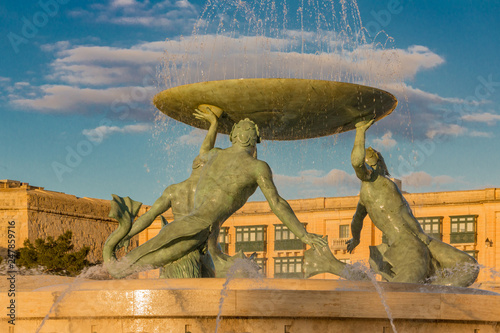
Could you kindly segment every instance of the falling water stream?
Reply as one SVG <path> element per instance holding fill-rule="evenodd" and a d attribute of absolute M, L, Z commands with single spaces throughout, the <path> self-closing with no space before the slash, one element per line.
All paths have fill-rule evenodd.
<path fill-rule="evenodd" d="M 157 71 L 159 89 L 163 90 L 182 85 L 206 81 L 247 78 L 281 78 L 338 81 L 372 86 L 393 92 L 392 88 L 403 89 L 403 75 L 393 39 L 383 31 L 372 38 L 362 23 L 360 11 L 356 0 L 300 0 L 296 1 L 254 0 L 213 0 L 207 2 L 190 35 L 168 40 L 165 45 L 165 55 Z M 346 159 L 333 156 L 345 155 L 344 140 L 335 135 L 331 137 L 287 142 L 266 141 L 260 148 L 260 156 L 267 161 L 276 173 L 292 172 L 297 174 L 304 170 L 339 169 Z M 159 165 L 166 166 L 158 169 L 158 178 L 164 180 L 163 186 L 168 186 L 174 179 L 172 175 L 178 172 L 178 166 L 170 162 L 179 160 L 178 154 L 186 154 L 184 145 L 182 151 L 172 143 L 176 136 L 189 135 L 193 128 L 185 127 L 168 118 L 162 112 L 157 112 L 152 143 L 154 154 L 150 157 Z M 409 114 L 400 99 L 397 121 L 400 134 L 408 136 L 411 132 Z M 295 197 L 284 196 L 288 199 L 306 198 L 309 194 L 304 190 Z M 382 137 L 384 129 L 375 126 L 371 132 Z M 338 195 L 355 195 L 355 193 L 340 189 Z M 315 196 L 332 196 L 315 192 Z M 181 133 L 173 134 L 173 127 Z M 314 157 L 312 152 L 322 151 Z M 316 188 L 307 188 L 310 193 Z M 221 147 L 219 137 L 217 145 Z"/>
<path fill-rule="evenodd" d="M 379 295 L 379 296 L 384 307 L 384 309 L 390 322 L 393 333 L 398 333 L 398 332 L 395 326 L 391 310 L 388 305 L 385 296 L 384 291 L 377 280 L 372 270 L 366 267 L 365 267 L 364 271 L 370 279 L 375 288 L 375 289 Z"/>
<path fill-rule="evenodd" d="M 60 294 L 54 302 L 49 310 L 49 311 L 45 316 L 35 332 L 35 333 L 39 333 L 43 327 L 50 316 L 66 296 L 68 294 L 75 290 L 77 286 L 81 284 L 83 282 L 83 278 L 81 278 L 77 277 L 73 282 L 66 287 L 63 292 L 60 293 Z"/>
<path fill-rule="evenodd" d="M 77 289 L 82 283 L 86 282 L 89 278 L 93 278 L 100 277 L 97 279 L 103 279 L 103 276 L 107 277 L 107 272 L 103 265 L 98 265 L 87 268 L 83 271 L 70 283 L 67 286 L 59 295 L 56 299 L 38 327 L 35 333 L 39 333 L 44 326 L 46 322 L 53 313 L 57 307 L 65 298 L 68 295 L 73 291 Z"/>
<path fill-rule="evenodd" d="M 221 315 L 225 299 L 228 295 L 229 285 L 232 280 L 242 275 L 257 281 L 262 281 L 263 277 L 259 272 L 259 268 L 253 261 L 246 259 L 236 259 L 233 265 L 231 266 L 226 275 L 226 280 L 223 285 L 220 298 L 219 305 L 219 310 L 216 319 L 216 324 L 215 333 L 218 333 L 219 326 L 222 319 Z"/>

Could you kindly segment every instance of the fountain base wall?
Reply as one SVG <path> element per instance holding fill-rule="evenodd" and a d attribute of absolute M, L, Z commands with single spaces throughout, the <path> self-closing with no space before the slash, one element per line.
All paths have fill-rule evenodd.
<path fill-rule="evenodd" d="M 0 332 L 36 332 L 46 315 L 50 315 L 39 332 L 69 332 L 74 333 L 129 332 L 215 332 L 216 320 L 220 307 L 221 294 L 224 295 L 221 311 L 222 317 L 218 332 L 274 332 L 278 333 L 327 332 L 392 332 L 384 301 L 389 309 L 396 328 L 399 332 L 500 332 L 500 295 L 486 291 L 474 289 L 390 283 L 379 283 L 383 290 L 382 297 L 370 282 L 359 282 L 328 280 L 265 279 L 261 280 L 233 279 L 223 292 L 225 279 L 180 279 L 176 280 L 145 280 L 77 281 L 71 284 L 51 286 L 31 291 L 16 292 L 16 326 L 8 325 L 9 317 L 2 316 Z M 8 304 L 7 294 L 0 295 L 0 304 Z"/>

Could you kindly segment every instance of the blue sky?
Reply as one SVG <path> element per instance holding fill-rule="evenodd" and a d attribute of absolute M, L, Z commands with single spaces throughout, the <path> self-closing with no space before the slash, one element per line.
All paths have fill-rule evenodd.
<path fill-rule="evenodd" d="M 49 0 L 45 1 L 5 1 L 0 4 L 2 61 L 0 65 L 0 179 L 14 179 L 73 195 L 109 199 L 112 192 L 151 204 L 166 186 L 189 177 L 192 160 L 195 156 L 205 132 L 158 116 L 151 102 L 153 94 L 172 85 L 224 78 L 285 76 L 335 79 L 372 85 L 392 92 L 401 101 L 397 109 L 369 130 L 367 142 L 382 151 L 393 176 L 402 179 L 404 189 L 410 192 L 461 190 L 500 186 L 500 175 L 495 170 L 500 163 L 498 125 L 500 118 L 500 44 L 499 1 L 369 1 L 347 2 L 344 22 L 339 1 L 287 1 L 285 20 L 281 1 L 272 9 L 272 0 L 254 1 L 269 7 L 260 8 L 251 1 L 212 1 L 210 7 L 203 1 L 147 1 L 125 0 L 99 1 Z M 269 162 L 282 197 L 289 199 L 356 194 L 360 188 L 349 161 L 353 132 L 318 139 L 289 142 L 264 142 L 259 149 L 259 158 Z M 219 135 L 216 145 L 225 148 L 230 144 L 225 136 Z M 262 194 L 256 194 L 253 199 L 262 201 Z M 161 66 L 167 60 L 173 67 Z"/>

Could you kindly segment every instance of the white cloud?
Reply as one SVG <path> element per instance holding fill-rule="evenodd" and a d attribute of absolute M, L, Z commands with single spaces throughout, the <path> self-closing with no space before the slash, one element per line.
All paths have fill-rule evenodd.
<path fill-rule="evenodd" d="M 273 178 L 277 184 L 281 184 L 284 186 L 303 183 L 308 183 L 312 184 L 315 180 L 320 178 L 325 173 L 322 171 L 313 169 L 311 170 L 304 170 L 300 172 L 298 176 L 290 176 L 278 174 L 275 174 Z"/>
<path fill-rule="evenodd" d="M 199 129 L 197 128 L 192 130 L 189 134 L 183 135 L 178 138 L 176 143 L 180 145 L 197 146 L 201 146 L 202 143 L 207 134 L 206 130 Z"/>
<path fill-rule="evenodd" d="M 137 5 L 137 2 L 134 0 L 112 0 L 110 5 L 112 6 L 110 7 L 119 7 L 130 6 Z"/>
<path fill-rule="evenodd" d="M 288 39 L 288 36 L 274 38 L 245 36 L 232 37 L 221 35 L 199 35 L 188 37 L 178 41 L 169 41 L 167 46 L 166 67 L 176 72 L 181 68 L 184 80 L 178 84 L 192 83 L 202 80 L 212 80 L 248 77 L 271 77 L 310 78 L 341 81 L 347 81 L 378 86 L 405 79 L 411 79 L 420 71 L 438 66 L 444 62 L 443 58 L 424 47 L 411 47 L 407 49 L 399 49 L 383 50 L 372 44 L 361 45 L 353 49 L 340 52 L 332 52 L 300 53 L 301 44 L 295 39 Z M 310 44 L 314 42 L 315 34 L 306 35 Z M 286 31 L 289 36 L 294 31 Z"/>
<path fill-rule="evenodd" d="M 179 8 L 189 8 L 193 9 L 195 7 L 187 0 L 179 0 L 175 2 L 175 6 Z"/>
<path fill-rule="evenodd" d="M 139 119 L 151 118 L 150 105 L 152 97 L 157 90 L 156 85 L 156 72 L 155 68 L 163 54 L 164 43 L 160 42 L 141 43 L 128 48 L 117 48 L 102 46 L 73 46 L 68 43 L 58 43 L 42 47 L 48 52 L 54 52 L 57 57 L 51 65 L 52 71 L 46 78 L 57 83 L 38 86 L 32 86 L 27 82 L 18 82 L 6 89 L 10 92 L 10 102 L 15 106 L 35 111 L 63 113 L 80 113 L 101 112 L 101 109 L 95 109 L 95 105 L 109 109 L 117 108 L 130 110 L 139 115 Z M 143 115 L 145 108 L 150 116 Z M 94 106 L 90 111 L 89 106 Z"/>
<path fill-rule="evenodd" d="M 298 197 L 305 195 L 309 197 L 314 196 L 325 196 L 325 193 L 336 193 L 339 195 L 355 195 L 359 192 L 360 182 L 354 174 L 349 174 L 343 170 L 333 169 L 325 175 L 323 171 L 317 170 L 306 170 L 302 171 L 296 176 L 292 176 L 277 174 L 273 177 L 276 184 L 277 188 L 282 188 L 286 190 L 287 187 L 292 187 L 295 189 L 299 189 L 297 193 Z"/>
<path fill-rule="evenodd" d="M 475 104 L 486 103 L 486 101 L 480 102 L 467 101 L 467 100 L 459 98 L 442 97 L 437 94 L 428 92 L 422 90 L 405 84 L 399 83 L 396 84 L 392 83 L 384 86 L 385 88 L 390 90 L 393 93 L 409 99 L 413 103 L 424 105 L 428 105 L 430 103 L 438 105 L 447 104 Z M 401 97 L 400 100 L 404 100 Z"/>
<path fill-rule="evenodd" d="M 56 72 L 48 77 L 49 79 L 63 82 L 72 85 L 97 86 L 141 84 L 146 81 L 148 86 L 154 84 L 153 80 L 155 76 L 153 66 L 150 67 L 146 66 L 118 66 L 107 67 L 96 65 L 65 65 L 63 64 L 56 67 Z"/>
<path fill-rule="evenodd" d="M 469 136 L 474 137 L 491 138 L 495 137 L 494 136 L 494 134 L 490 132 L 474 131 L 469 131 L 468 134 Z"/>
<path fill-rule="evenodd" d="M 401 57 L 403 62 L 402 66 L 411 77 L 412 77 L 418 72 L 423 69 L 430 69 L 439 66 L 445 62 L 444 58 L 433 52 L 428 48 L 424 46 L 418 45 L 414 45 L 409 47 L 406 51 L 400 51 L 404 52 L 404 56 Z"/>
<path fill-rule="evenodd" d="M 387 131 L 380 139 L 378 138 L 374 139 L 373 142 L 374 147 L 378 150 L 388 150 L 396 146 L 397 143 L 395 139 L 392 138 L 392 133 L 391 131 Z"/>
<path fill-rule="evenodd" d="M 469 114 L 462 116 L 463 121 L 485 123 L 489 125 L 495 125 L 497 121 L 499 121 L 500 119 L 500 115 L 488 112 L 483 112 L 481 113 Z"/>
<path fill-rule="evenodd" d="M 147 124 L 139 123 L 141 124 L 127 125 L 123 127 L 113 126 L 100 126 L 96 128 L 92 129 L 85 129 L 81 132 L 91 141 L 98 143 L 102 142 L 106 138 L 114 134 L 120 133 L 121 134 L 131 134 L 142 133 L 151 130 L 151 125 Z"/>
<path fill-rule="evenodd" d="M 67 49 L 71 47 L 71 43 L 68 41 L 58 41 L 58 42 L 51 44 L 45 44 L 41 45 L 41 50 L 45 52 L 53 52 Z"/>
<path fill-rule="evenodd" d="M 9 102 L 7 101 L 10 99 L 9 95 L 11 95 L 14 90 L 14 89 L 11 85 L 11 79 L 7 77 L 4 77 L 0 76 L 0 101 L 4 102 L 5 101 Z"/>
<path fill-rule="evenodd" d="M 14 84 L 14 88 L 19 89 L 23 89 L 25 87 L 29 87 L 30 85 L 30 83 L 25 81 L 20 81 L 22 82 L 17 82 Z"/>
<path fill-rule="evenodd" d="M 432 176 L 425 172 L 420 171 L 418 172 L 414 172 L 406 176 L 402 177 L 403 188 L 409 187 L 417 189 L 422 188 L 434 186 L 435 188 L 439 188 L 444 185 L 448 185 L 456 183 L 461 181 L 457 180 L 450 176 L 444 175 Z"/>
<path fill-rule="evenodd" d="M 107 4 L 95 4 L 91 5 L 91 10 L 86 10 L 80 9 L 71 11 L 70 15 L 76 18 L 85 18 L 94 21 L 122 25 L 157 27 L 166 28 L 171 30 L 187 32 L 190 32 L 199 14 L 196 6 L 185 0 L 175 2 L 167 0 L 158 2 L 129 0 L 112 0 Z"/>
<path fill-rule="evenodd" d="M 427 92 L 403 83 L 398 84 L 389 84 L 381 87 L 396 95 L 399 101 L 399 105 L 395 112 L 382 120 L 384 129 L 392 132 L 394 137 L 412 137 L 418 140 L 423 140 L 427 138 L 433 138 L 437 135 L 445 136 L 449 138 L 462 136 L 466 135 L 471 137 L 478 136 L 476 132 L 469 128 L 470 124 L 464 122 L 463 115 L 466 109 L 472 110 L 491 102 L 484 100 L 475 100 L 453 97 L 444 97 L 434 93 Z"/>
<path fill-rule="evenodd" d="M 411 46 L 406 49 L 390 49 L 388 50 L 377 48 L 374 45 L 368 44 L 354 50 L 351 54 L 348 55 L 348 59 L 355 59 L 359 71 L 368 74 L 377 78 L 391 78 L 385 81 L 391 82 L 398 80 L 413 79 L 418 72 L 434 68 L 444 63 L 445 59 L 433 52 L 426 47 L 417 45 Z"/>
<path fill-rule="evenodd" d="M 53 71 L 47 78 L 51 80 L 77 85 L 92 86 L 138 84 L 145 85 L 154 85 L 153 79 L 156 74 L 155 68 L 162 58 L 165 43 L 153 42 L 155 43 L 143 43 L 135 45 L 129 48 L 118 48 L 103 46 L 66 46 L 66 48 L 59 49 L 56 54 L 58 58 L 51 64 Z"/>
<path fill-rule="evenodd" d="M 144 112 L 145 105 L 150 99 L 154 92 L 154 88 L 146 87 L 116 87 L 101 89 L 81 88 L 63 85 L 45 85 L 40 87 L 41 92 L 41 96 L 33 98 L 25 98 L 16 96 L 11 99 L 11 103 L 16 106 L 30 110 L 35 110 L 45 112 L 67 113 L 67 114 L 97 112 L 88 107 L 94 105 L 99 105 L 104 107 L 121 117 L 130 117 L 130 112 L 135 112 L 135 116 L 139 116 L 142 113 L 147 113 L 150 111 Z"/>
<path fill-rule="evenodd" d="M 458 136 L 481 137 L 494 137 L 493 133 L 471 130 L 462 126 L 455 124 L 440 124 L 428 130 L 427 135 L 428 138 L 433 139 L 437 136 L 453 136 L 458 137 Z"/>
<path fill-rule="evenodd" d="M 417 187 L 424 187 L 429 186 L 431 185 L 433 180 L 432 178 L 433 177 L 428 174 L 424 172 L 414 172 L 407 176 L 402 177 L 403 186 Z"/>
<path fill-rule="evenodd" d="M 336 169 L 333 169 L 327 173 L 324 177 L 317 177 L 313 182 L 314 185 L 333 186 L 339 187 L 343 187 L 351 189 L 359 190 L 360 182 L 357 177 L 353 174 L 349 174 L 345 171 Z"/>
<path fill-rule="evenodd" d="M 467 133 L 467 129 L 459 125 L 455 124 L 442 124 L 438 126 L 437 125 L 434 129 L 430 129 L 427 133 L 427 137 L 431 139 L 432 139 L 437 135 L 443 135 L 460 136 L 464 135 Z"/>
<path fill-rule="evenodd" d="M 0 99 L 1 101 L 8 100 L 8 97 L 6 97 L 14 91 L 14 89 L 11 85 L 11 79 L 7 77 L 4 77 L 0 76 Z"/>
<path fill-rule="evenodd" d="M 135 45 L 129 48 L 120 48 L 104 46 L 79 46 L 59 51 L 56 63 L 105 63 L 109 64 L 116 63 L 124 63 L 139 64 L 152 63 L 156 64 L 161 59 L 163 50 L 166 46 L 165 43 L 153 42 L 155 43 L 143 43 Z"/>

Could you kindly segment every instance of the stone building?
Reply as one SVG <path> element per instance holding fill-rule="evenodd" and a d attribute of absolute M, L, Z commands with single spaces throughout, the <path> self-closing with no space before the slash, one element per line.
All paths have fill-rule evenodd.
<path fill-rule="evenodd" d="M 87 258 L 90 262 L 102 261 L 102 250 L 104 242 L 111 232 L 115 230 L 118 222 L 108 217 L 111 201 L 91 198 L 81 198 L 63 193 L 46 190 L 42 187 L 32 186 L 27 183 L 13 180 L 0 180 L 0 249 L 6 250 L 8 243 L 8 231 L 9 221 L 14 227 L 16 248 L 23 247 L 24 240 L 28 239 L 33 242 L 37 238 L 46 238 L 51 235 L 54 239 L 69 229 L 73 232 L 73 242 L 76 251 L 85 246 L 90 246 L 90 252 Z"/>
<path fill-rule="evenodd" d="M 75 249 L 85 246 L 91 246 L 90 261 L 102 261 L 102 246 L 107 237 L 117 226 L 117 222 L 108 217 L 110 201 L 90 198 L 78 198 L 72 195 L 50 191 L 17 181 L 0 180 L 0 248 L 7 248 L 8 221 L 15 221 L 16 246 L 20 247 L 25 239 L 56 237 L 67 230 L 72 230 Z M 500 239 L 500 188 L 488 188 L 479 190 L 404 194 L 414 213 L 426 232 L 474 256 L 483 267 L 478 279 L 483 288 L 500 288 L 500 247 L 497 243 Z M 256 259 L 267 277 L 299 277 L 305 247 L 278 219 L 271 211 L 267 202 L 249 202 L 230 218 L 226 222 L 221 230 L 220 242 L 224 250 L 231 255 L 240 250 L 248 254 L 257 253 Z M 361 235 L 361 242 L 352 254 L 347 253 L 345 241 L 350 238 L 350 223 L 358 201 L 358 196 L 289 200 L 290 205 L 309 232 L 328 236 L 328 243 L 335 256 L 340 260 L 347 262 L 367 261 L 369 254 L 369 246 L 382 243 L 382 236 L 367 217 Z M 160 219 L 156 221 L 132 242 L 141 244 L 156 235 L 161 227 Z M 328 274 L 320 274 L 314 278 L 336 278 Z M 141 276 L 154 277 L 158 274 L 151 272 Z M 140 214 L 148 210 L 150 206 L 142 206 Z M 172 215 L 168 212 L 164 216 L 172 222 Z"/>

